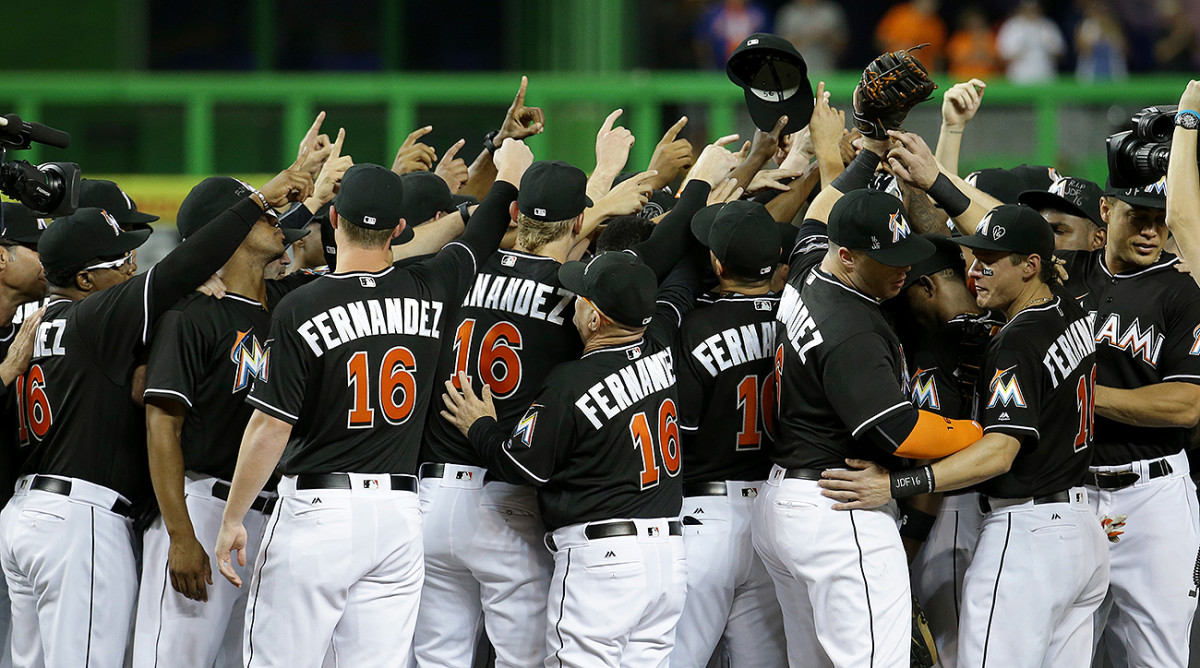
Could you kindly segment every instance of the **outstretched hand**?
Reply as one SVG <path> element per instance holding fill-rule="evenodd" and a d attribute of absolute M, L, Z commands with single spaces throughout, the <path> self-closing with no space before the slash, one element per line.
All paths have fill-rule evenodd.
<path fill-rule="evenodd" d="M 986 88 L 986 83 L 979 79 L 972 79 L 966 82 L 957 83 L 945 91 L 941 112 L 944 124 L 952 129 L 961 130 L 974 116 L 980 107 Z"/>
<path fill-rule="evenodd" d="M 520 86 L 512 103 L 507 111 L 501 128 L 493 142 L 498 147 L 505 138 L 522 139 L 539 134 L 544 131 L 545 123 L 545 115 L 543 110 L 538 107 L 526 106 L 524 102 L 529 79 L 523 75 Z"/>
<path fill-rule="evenodd" d="M 446 410 L 441 411 L 441 416 L 455 426 L 466 437 L 472 425 L 479 419 L 485 417 L 495 418 L 497 415 L 490 388 L 487 384 L 482 384 L 482 397 L 475 396 L 469 376 L 464 372 L 459 372 L 456 386 L 454 381 L 445 381 L 446 393 L 442 396 Z"/>
<path fill-rule="evenodd" d="M 397 151 L 392 167 L 393 172 L 400 175 L 411 172 L 420 171 L 429 171 L 437 159 L 436 151 L 431 147 L 418 141 L 433 130 L 433 126 L 425 126 L 410 133 Z"/>
<path fill-rule="evenodd" d="M 685 138 L 678 138 L 678 134 L 688 122 L 688 118 L 684 115 L 666 131 L 656 146 L 647 169 L 657 171 L 657 176 L 652 183 L 653 189 L 661 189 L 672 183 L 681 170 L 689 168 L 693 161 L 693 148 L 690 142 Z"/>
<path fill-rule="evenodd" d="M 849 470 L 833 469 L 824 471 L 818 484 L 822 489 L 822 495 L 840 502 L 833 505 L 834 510 L 870 509 L 886 505 L 891 499 L 891 489 L 889 472 L 874 462 L 855 459 L 846 459 Z"/>

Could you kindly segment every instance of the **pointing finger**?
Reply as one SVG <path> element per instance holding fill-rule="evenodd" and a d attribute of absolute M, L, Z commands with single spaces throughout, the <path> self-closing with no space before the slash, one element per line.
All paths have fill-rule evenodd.
<path fill-rule="evenodd" d="M 600 128 L 600 133 L 603 134 L 612 130 L 613 125 L 617 118 L 621 116 L 624 110 L 619 108 L 609 114 Z"/>
<path fill-rule="evenodd" d="M 448 162 L 452 161 L 457 153 L 465 144 L 465 139 L 460 139 L 446 151 L 442 159 L 443 162 Z"/>
<path fill-rule="evenodd" d="M 345 132 L 344 128 L 340 128 L 336 139 L 332 146 L 331 151 L 327 160 L 332 161 L 337 160 L 340 156 L 345 137 Z"/>
<path fill-rule="evenodd" d="M 512 105 L 514 109 L 524 106 L 524 101 L 527 88 L 528 80 L 527 76 L 522 75 L 521 83 Z"/>
<path fill-rule="evenodd" d="M 679 120 L 674 123 L 666 132 L 663 137 L 662 142 L 667 143 L 674 141 L 679 133 L 687 123 L 689 119 L 685 116 L 682 116 Z"/>
<path fill-rule="evenodd" d="M 416 143 L 417 140 L 429 133 L 433 130 L 433 126 L 425 126 L 414 131 L 409 134 L 402 145 L 402 148 L 411 146 Z"/>
<path fill-rule="evenodd" d="M 730 134 L 722 137 L 713 142 L 713 145 L 719 147 L 724 147 L 729 144 L 739 139 L 739 134 Z"/>

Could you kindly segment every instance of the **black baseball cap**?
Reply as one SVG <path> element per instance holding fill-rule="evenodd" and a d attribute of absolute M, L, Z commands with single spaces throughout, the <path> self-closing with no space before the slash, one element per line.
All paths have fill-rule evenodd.
<path fill-rule="evenodd" d="M 39 243 L 39 252 L 42 265 L 47 273 L 82 269 L 88 261 L 99 257 L 118 256 L 137 248 L 144 243 L 151 233 L 148 229 L 123 231 L 117 220 L 105 210 L 93 207 L 85 207 L 68 216 L 60 217 L 42 233 Z"/>
<path fill-rule="evenodd" d="M 762 204 L 744 200 L 739 200 L 723 204 L 715 204 L 704 208 L 695 215 L 691 222 L 692 232 L 701 243 L 710 249 L 722 264 L 744 278 L 760 278 L 771 275 L 780 259 L 780 234 L 776 223 L 771 215 Z"/>
<path fill-rule="evenodd" d="M 3 229 L 0 233 L 0 239 L 18 244 L 36 246 L 43 232 L 53 220 L 51 218 L 41 217 L 24 205 L 16 202 L 0 202 L 0 207 L 2 207 Z"/>
<path fill-rule="evenodd" d="M 231 177 L 208 177 L 191 190 L 182 203 L 176 218 L 177 229 L 182 239 L 186 239 L 216 218 L 226 210 L 257 191 L 247 183 Z M 309 234 L 308 229 L 282 228 L 285 246 Z M 273 219 L 278 220 L 277 211 L 269 208 L 264 214 Z"/>
<path fill-rule="evenodd" d="M 448 186 L 442 178 L 433 172 L 425 171 L 404 173 L 400 178 L 403 184 L 403 217 L 408 225 L 415 226 L 430 220 L 439 212 L 454 212 L 456 204 Z"/>
<path fill-rule="evenodd" d="M 996 207 L 982 218 L 973 235 L 955 238 L 958 244 L 977 250 L 994 251 L 1026 255 L 1037 254 L 1046 262 L 1052 260 L 1054 248 L 1054 234 L 1048 222 L 1035 210 L 1025 205 L 1007 204 Z"/>
<path fill-rule="evenodd" d="M 1088 180 L 1074 177 L 1064 177 L 1051 185 L 1048 191 L 1036 190 L 1028 190 L 1020 194 L 1018 202 L 1040 211 L 1046 209 L 1052 209 L 1088 219 L 1099 228 L 1106 227 L 1100 213 L 1100 201 L 1105 191 L 1097 184 Z"/>
<path fill-rule="evenodd" d="M 404 186 L 399 175 L 379 165 L 364 163 L 351 166 L 343 176 L 339 191 L 332 204 L 338 219 L 368 229 L 382 230 L 395 228 L 404 216 Z M 393 240 L 393 244 L 405 243 L 413 238 L 413 225 L 420 221 L 406 221 L 406 225 L 397 238 Z"/>
<path fill-rule="evenodd" d="M 334 230 L 329 219 L 329 210 L 332 204 L 326 204 L 320 208 L 311 221 L 320 224 L 320 235 L 323 255 L 327 265 L 332 270 L 336 265 L 336 258 L 337 250 Z"/>
<path fill-rule="evenodd" d="M 797 131 L 808 125 L 814 108 L 814 96 L 812 87 L 807 75 L 807 66 L 802 56 L 789 41 L 779 36 L 767 33 L 754 33 L 742 41 L 728 57 L 726 72 L 730 80 L 743 89 L 749 113 L 756 126 L 765 132 L 771 132 L 781 115 L 787 115 L 788 122 L 783 130 L 785 134 Z"/>
<path fill-rule="evenodd" d="M 79 207 L 98 207 L 107 211 L 124 227 L 130 229 L 146 229 L 149 223 L 159 220 L 158 216 L 138 211 L 136 204 L 115 182 L 107 180 L 89 179 L 81 179 L 79 195 Z"/>
<path fill-rule="evenodd" d="M 852 191 L 839 199 L 833 206 L 828 219 L 828 236 L 833 243 L 848 249 L 863 252 L 872 259 L 882 264 L 895 267 L 910 266 L 926 258 L 934 252 L 933 244 L 918 234 L 913 233 L 902 201 L 891 195 L 877 190 L 862 189 Z"/>
<path fill-rule="evenodd" d="M 1034 165 L 1022 164 L 1007 170 L 1024 185 L 1024 190 L 1047 190 L 1062 177 L 1054 167 L 1043 165 Z"/>
<path fill-rule="evenodd" d="M 1141 187 L 1125 189 L 1119 189 L 1112 187 L 1110 178 L 1105 195 L 1112 196 L 1133 206 L 1161 209 L 1166 209 L 1166 177 L 1164 176 L 1153 183 Z"/>
<path fill-rule="evenodd" d="M 1000 168 L 989 168 L 970 173 L 964 180 L 970 185 L 1006 204 L 1016 204 L 1021 193 L 1029 189 L 1021 179 L 1006 169 Z"/>
<path fill-rule="evenodd" d="M 949 268 L 954 268 L 965 272 L 966 266 L 964 255 L 959 244 L 948 236 L 939 234 L 922 234 L 921 236 L 934 245 L 934 252 L 928 257 L 912 265 L 911 269 L 907 272 L 902 290 L 906 290 L 923 276 L 927 276 Z"/>
<path fill-rule="evenodd" d="M 654 272 L 635 255 L 617 250 L 596 255 L 590 262 L 570 261 L 560 267 L 558 277 L 563 287 L 572 292 L 591 301 L 604 315 L 625 326 L 635 328 L 648 325 L 654 313 L 657 290 L 657 280 Z"/>
<path fill-rule="evenodd" d="M 532 219 L 547 222 L 565 221 L 573 219 L 594 203 L 586 194 L 587 176 L 581 169 L 561 161 L 536 161 L 528 168 L 521 179 L 517 200 L 520 213 Z"/>

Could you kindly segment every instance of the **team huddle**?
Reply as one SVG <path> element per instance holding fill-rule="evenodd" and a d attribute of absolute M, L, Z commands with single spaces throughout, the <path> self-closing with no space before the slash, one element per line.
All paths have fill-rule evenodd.
<path fill-rule="evenodd" d="M 962 131 L 981 108 L 987 85 L 975 79 L 946 89 L 936 151 L 901 123 L 935 88 L 913 53 L 885 53 L 868 68 L 854 93 L 851 128 L 821 84 L 812 92 L 799 53 L 774 35 L 753 34 L 729 61 L 758 129 L 738 152 L 729 134 L 693 153 L 683 117 L 662 136 L 646 171 L 625 172 L 634 136 L 610 115 L 597 133 L 594 170 L 536 158 L 523 140 L 547 130 L 543 110 L 525 104 L 526 82 L 472 164 L 409 137 L 391 167 L 357 163 L 314 122 L 291 166 L 259 188 L 229 177 L 208 177 L 189 192 L 176 217 L 182 243 L 143 274 L 135 261 L 153 220 L 111 181 L 85 181 L 78 211 L 55 220 L 6 202 L 0 244 L 4 483 L 12 492 L 0 517 L 3 612 L 12 666 L 401 666 L 468 668 L 485 637 L 499 667 L 705 667 L 725 656 L 733 667 L 1090 666 L 1099 651 L 1115 665 L 1186 666 L 1200 580 L 1200 511 L 1187 456 L 1200 415 L 1200 288 L 1185 259 L 1200 252 L 1200 179 L 1196 157 L 1200 82 L 1191 81 L 1179 102 L 1170 169 L 1156 184 L 1108 188 L 1040 166 L 957 174 Z"/>

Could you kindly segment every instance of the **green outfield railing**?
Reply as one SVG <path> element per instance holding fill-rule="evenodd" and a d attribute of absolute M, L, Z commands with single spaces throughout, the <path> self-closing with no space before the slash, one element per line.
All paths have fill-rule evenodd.
<path fill-rule="evenodd" d="M 423 106 L 501 109 L 511 101 L 521 75 L 510 73 L 472 74 L 276 74 L 10 73 L 0 76 L 0 104 L 8 103 L 23 119 L 42 120 L 47 109 L 78 106 L 82 108 L 123 106 L 166 105 L 181 108 L 183 145 L 178 172 L 198 176 L 214 173 L 217 166 L 216 110 L 221 104 L 264 105 L 282 110 L 277 149 L 281 165 L 294 158 L 295 144 L 304 133 L 320 105 L 365 106 L 383 109 L 384 142 L 394 150 L 411 130 L 434 120 L 421 116 Z M 527 103 L 547 108 L 549 132 L 539 139 L 555 157 L 566 157 L 588 167 L 595 129 L 605 110 L 619 106 L 627 110 L 623 122 L 638 137 L 630 164 L 645 165 L 664 126 L 663 109 L 668 104 L 703 110 L 709 139 L 735 126 L 744 93 L 717 72 L 634 72 L 615 74 L 531 73 Z M 1121 83 L 1087 84 L 1064 79 L 1047 85 L 1021 87 L 995 82 L 986 90 L 986 108 L 1031 108 L 1035 121 L 1032 154 L 1023 157 L 1044 164 L 1054 164 L 1064 148 L 1059 142 L 1066 125 L 1081 122 L 1068 112 L 1075 107 L 1138 106 L 1176 101 L 1187 82 L 1188 75 L 1154 75 Z M 846 108 L 856 77 L 836 74 L 829 82 L 834 104 Z M 21 156 L 35 161 L 42 154 L 35 151 Z M 928 107 L 935 113 L 938 101 L 930 101 Z"/>

